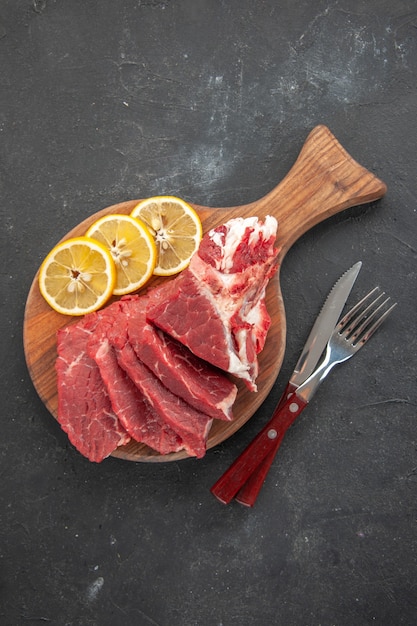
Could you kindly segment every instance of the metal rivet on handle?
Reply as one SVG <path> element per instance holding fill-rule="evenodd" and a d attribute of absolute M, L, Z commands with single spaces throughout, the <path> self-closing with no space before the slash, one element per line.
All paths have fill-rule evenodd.
<path fill-rule="evenodd" d="M 295 402 L 294 402 L 289 405 L 289 411 L 293 413 L 297 412 L 299 408 L 298 404 Z"/>
<path fill-rule="evenodd" d="M 277 436 L 277 431 L 274 429 L 270 429 L 267 434 L 269 439 L 275 439 Z"/>

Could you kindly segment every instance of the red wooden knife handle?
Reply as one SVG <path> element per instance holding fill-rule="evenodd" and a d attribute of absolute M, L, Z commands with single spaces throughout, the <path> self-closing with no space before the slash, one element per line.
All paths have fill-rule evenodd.
<path fill-rule="evenodd" d="M 235 496 L 248 479 L 268 455 L 275 447 L 276 439 L 284 435 L 287 430 L 305 407 L 307 403 L 294 394 L 291 394 L 280 407 L 276 409 L 271 419 L 242 453 L 232 464 L 209 491 L 224 504 L 228 504 Z"/>
<path fill-rule="evenodd" d="M 285 434 L 284 429 L 275 440 L 275 445 L 262 462 L 254 471 L 243 486 L 241 488 L 235 497 L 238 502 L 246 506 L 252 507 L 255 503 L 258 496 L 281 443 L 283 441 Z M 296 391 L 297 387 L 290 382 L 289 382 L 286 387 L 276 408 L 274 414 L 282 408 L 288 398 Z"/>
<path fill-rule="evenodd" d="M 255 470 L 238 492 L 235 497 L 235 500 L 241 504 L 249 507 L 253 507 L 263 485 L 280 445 L 284 438 L 285 433 L 282 433 L 275 441 L 275 448 L 271 450 L 260 465 Z"/>

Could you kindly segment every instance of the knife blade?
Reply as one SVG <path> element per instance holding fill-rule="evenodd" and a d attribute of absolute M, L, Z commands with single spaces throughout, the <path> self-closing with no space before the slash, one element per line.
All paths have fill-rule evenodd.
<path fill-rule="evenodd" d="M 328 340 L 338 320 L 360 270 L 362 266 L 362 261 L 356 263 L 339 278 L 333 286 L 328 295 L 315 321 L 290 378 L 278 404 L 277 409 L 283 404 L 290 394 L 295 392 L 298 387 L 308 378 L 315 368 L 326 346 Z"/>
<path fill-rule="evenodd" d="M 330 291 L 312 328 L 299 358 L 297 362 L 289 382 L 294 387 L 298 387 L 308 378 L 315 368 L 322 353 L 339 318 L 362 265 L 360 260 L 348 270 L 339 278 Z"/>

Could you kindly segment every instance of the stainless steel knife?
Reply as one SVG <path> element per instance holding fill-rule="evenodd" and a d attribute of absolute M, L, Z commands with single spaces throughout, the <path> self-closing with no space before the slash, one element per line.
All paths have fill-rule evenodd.
<path fill-rule="evenodd" d="M 308 377 L 314 370 L 326 346 L 328 340 L 339 318 L 362 265 L 362 261 L 359 261 L 343 274 L 334 285 L 329 293 L 323 306 L 312 328 L 284 393 L 282 397 L 286 398 L 290 392 L 294 392 Z"/>

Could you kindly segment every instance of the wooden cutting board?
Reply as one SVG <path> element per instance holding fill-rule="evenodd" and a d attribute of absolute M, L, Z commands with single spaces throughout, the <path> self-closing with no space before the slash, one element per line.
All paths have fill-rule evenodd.
<path fill-rule="evenodd" d="M 274 215 L 278 220 L 277 246 L 281 248 L 279 256 L 280 263 L 293 243 L 308 230 L 318 223 L 347 208 L 377 200 L 386 193 L 386 185 L 354 160 L 340 144 L 326 126 L 316 126 L 308 136 L 296 162 L 281 183 L 261 199 L 246 205 L 226 208 L 209 208 L 193 204 L 202 221 L 204 233 L 233 217 L 241 217 Z M 57 390 L 55 369 L 56 351 L 56 330 L 76 320 L 52 311 L 41 295 L 38 286 L 38 272 L 35 276 L 27 298 L 24 320 L 24 348 L 27 365 L 34 385 L 42 401 L 53 416 L 57 417 Z M 230 437 L 255 413 L 269 393 L 280 370 L 285 350 L 286 334 L 285 310 L 280 287 L 279 271 L 270 282 L 267 291 L 267 305 L 272 321 L 264 350 L 259 356 L 260 372 L 257 382 L 258 393 L 249 392 L 243 383 L 238 381 L 239 392 L 234 407 L 235 420 L 231 422 L 214 421 L 207 443 L 209 449 Z M 145 445 L 133 442 L 114 451 L 113 456 L 126 460 L 154 462 L 177 460 L 187 458 L 187 454 L 183 452 L 162 456 Z M 129 213 L 140 199 L 136 199 L 105 208 L 89 217 L 65 235 L 63 239 L 84 235 L 88 227 L 101 216 L 112 213 Z M 167 279 L 155 278 L 146 287 L 151 287 Z"/>

